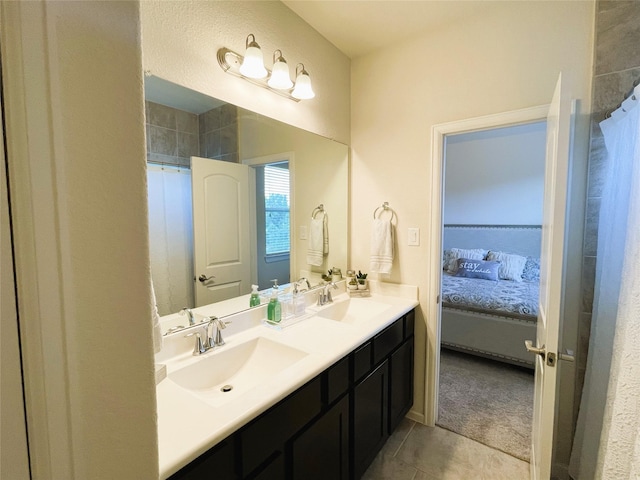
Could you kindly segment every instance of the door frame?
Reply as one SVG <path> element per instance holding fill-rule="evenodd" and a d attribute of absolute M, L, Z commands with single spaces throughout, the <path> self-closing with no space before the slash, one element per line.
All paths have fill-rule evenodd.
<path fill-rule="evenodd" d="M 426 354 L 425 377 L 425 403 L 424 408 L 426 425 L 435 427 L 438 411 L 439 381 L 441 308 L 440 308 L 443 220 L 445 139 L 447 135 L 467 133 L 542 121 L 546 121 L 549 105 L 543 105 L 456 121 L 433 125 L 431 138 L 432 142 L 431 163 L 431 194 L 429 220 L 431 249 L 428 253 L 427 286 L 428 299 L 432 299 L 426 307 L 426 316 L 427 332 L 425 350 Z"/>
<path fill-rule="evenodd" d="M 279 162 L 288 162 L 288 166 L 290 179 L 290 236 L 291 246 L 289 256 L 289 262 L 290 280 L 294 282 L 297 277 L 294 275 L 296 263 L 296 249 L 292 248 L 295 241 L 294 232 L 295 218 L 295 152 L 290 151 L 280 153 L 242 159 L 240 163 L 253 167 Z M 252 255 L 257 251 L 257 238 L 256 207 L 255 180 L 250 186 L 251 197 L 250 202 L 250 211 L 253 219 L 251 226 Z M 252 278 L 257 278 L 257 258 L 253 257 L 251 264 L 251 272 Z"/>

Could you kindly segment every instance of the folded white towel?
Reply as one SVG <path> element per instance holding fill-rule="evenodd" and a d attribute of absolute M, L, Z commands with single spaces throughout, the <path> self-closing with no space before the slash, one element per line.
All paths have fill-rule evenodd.
<path fill-rule="evenodd" d="M 307 255 L 307 264 L 315 266 L 321 266 L 324 259 L 324 255 L 328 254 L 328 232 L 326 215 L 323 215 L 322 218 L 312 218 L 310 223 L 309 234 L 309 243 Z"/>
<path fill-rule="evenodd" d="M 390 220 L 376 218 L 373 222 L 371 240 L 370 271 L 379 273 L 390 274 L 392 268 L 394 253 L 393 247 L 394 237 L 393 225 Z"/>
<path fill-rule="evenodd" d="M 160 318 L 157 307 L 157 303 L 154 289 L 153 282 L 151 282 L 151 289 L 152 311 L 151 319 L 152 323 L 153 331 L 153 337 L 154 353 L 158 353 L 162 350 L 163 342 L 162 333 L 160 325 Z"/>

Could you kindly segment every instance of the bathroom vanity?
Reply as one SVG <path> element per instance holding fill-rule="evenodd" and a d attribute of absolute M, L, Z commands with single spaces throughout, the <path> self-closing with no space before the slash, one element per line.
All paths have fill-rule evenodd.
<path fill-rule="evenodd" d="M 223 392 L 207 392 L 203 384 L 184 384 L 181 371 L 206 359 L 179 357 L 167 362 L 168 377 L 158 385 L 159 438 L 161 477 L 175 479 L 359 479 L 413 403 L 413 363 L 415 308 L 417 301 L 405 298 L 375 295 L 368 299 L 350 299 L 344 292 L 326 309 L 311 310 L 310 316 L 296 325 L 280 330 L 258 325 L 229 336 L 226 345 L 219 350 L 238 348 L 248 342 L 256 342 L 253 355 L 261 348 L 272 348 L 271 342 L 277 342 L 272 355 L 276 358 L 283 351 L 292 363 L 254 388 L 240 392 L 227 403 Z M 307 354 L 301 357 L 292 350 L 277 350 L 285 346 Z M 226 368 L 228 361 L 219 363 L 217 368 Z M 239 372 L 234 379 L 240 382 Z"/>

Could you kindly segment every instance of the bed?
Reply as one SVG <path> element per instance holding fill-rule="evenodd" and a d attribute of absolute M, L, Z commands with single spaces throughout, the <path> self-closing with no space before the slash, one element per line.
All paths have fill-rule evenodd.
<path fill-rule="evenodd" d="M 444 225 L 443 251 L 441 343 L 444 347 L 509 363 L 532 368 L 534 358 L 524 347 L 524 340 L 535 341 L 539 291 L 539 261 L 541 234 L 541 226 L 486 225 Z M 517 277 L 502 276 L 503 272 L 492 280 L 484 278 L 470 278 L 458 276 L 457 265 L 468 266 L 455 258 L 451 252 L 457 249 L 476 250 L 478 256 L 482 255 L 483 259 L 474 261 L 486 265 L 496 263 L 495 270 L 505 263 L 496 261 L 507 258 L 517 258 L 520 264 Z M 452 259 L 457 263 L 455 269 Z"/>

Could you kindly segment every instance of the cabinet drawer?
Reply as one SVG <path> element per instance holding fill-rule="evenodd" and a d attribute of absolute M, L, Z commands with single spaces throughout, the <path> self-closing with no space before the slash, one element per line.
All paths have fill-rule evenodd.
<path fill-rule="evenodd" d="M 331 404 L 347 391 L 349 387 L 349 357 L 348 355 L 328 369 L 325 374 L 324 394 L 323 399 L 325 404 Z"/>
<path fill-rule="evenodd" d="M 242 430 L 241 437 L 241 445 L 243 472 L 244 477 L 251 472 L 275 452 L 282 448 L 283 443 L 297 432 L 317 415 L 321 409 L 321 377 L 317 377 L 272 408 Z"/>
<path fill-rule="evenodd" d="M 353 381 L 357 382 L 365 375 L 371 371 L 372 365 L 372 343 L 369 341 L 358 348 L 353 355 L 353 371 L 354 369 Z"/>
<path fill-rule="evenodd" d="M 404 335 L 404 324 L 403 319 L 399 319 L 380 333 L 374 337 L 373 343 L 374 361 L 374 365 L 376 365 L 389 355 L 394 349 L 402 343 Z"/>

